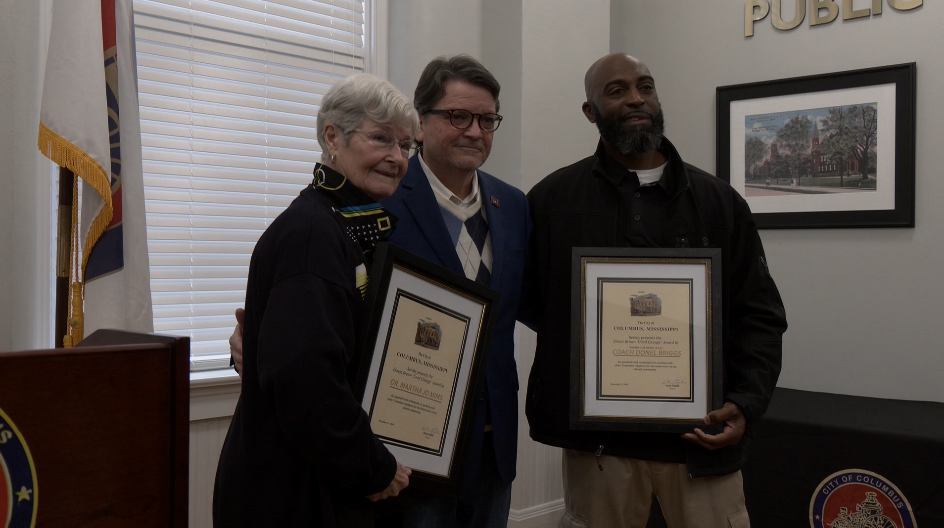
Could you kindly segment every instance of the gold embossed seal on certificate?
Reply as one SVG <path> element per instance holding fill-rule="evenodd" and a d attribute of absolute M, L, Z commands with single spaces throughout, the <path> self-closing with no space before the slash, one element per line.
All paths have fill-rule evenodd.
<path fill-rule="evenodd" d="M 721 296 L 720 249 L 615 248 L 573 248 L 572 308 L 571 429 L 688 432 L 695 426 L 712 432 L 703 422 L 704 416 L 722 405 Z"/>

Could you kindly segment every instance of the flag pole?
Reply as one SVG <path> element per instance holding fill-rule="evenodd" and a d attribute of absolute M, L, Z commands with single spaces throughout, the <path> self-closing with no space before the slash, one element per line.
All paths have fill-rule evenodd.
<path fill-rule="evenodd" d="M 64 347 L 64 338 L 69 334 L 67 324 L 69 308 L 70 274 L 71 255 L 73 250 L 71 232 L 73 204 L 73 187 L 75 183 L 75 174 L 67 168 L 59 167 L 58 202 L 57 249 L 56 278 L 55 325 L 55 344 L 56 348 Z"/>

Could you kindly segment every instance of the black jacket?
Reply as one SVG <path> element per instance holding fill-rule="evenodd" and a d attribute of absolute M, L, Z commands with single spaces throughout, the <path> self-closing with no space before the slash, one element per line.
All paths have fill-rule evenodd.
<path fill-rule="evenodd" d="M 397 461 L 371 431 L 368 418 L 351 389 L 356 372 L 357 335 L 362 335 L 363 300 L 356 286 L 355 270 L 365 264 L 362 250 L 347 234 L 328 200 L 309 186 L 268 228 L 257 243 L 251 259 L 246 298 L 242 392 L 220 456 L 213 503 L 214 524 L 217 528 L 273 526 L 340 527 L 372 526 L 371 504 L 364 496 L 384 490 L 396 474 Z"/>
<path fill-rule="evenodd" d="M 787 326 L 782 300 L 767 267 L 761 242 L 746 201 L 726 183 L 682 161 L 671 142 L 664 139 L 661 150 L 669 160 L 661 180 L 656 185 L 639 188 L 635 175 L 617 166 L 600 145 L 595 154 L 549 175 L 528 193 L 534 228 L 532 247 L 534 291 L 532 322 L 538 333 L 535 359 L 529 379 L 526 409 L 532 438 L 547 445 L 596 452 L 602 445 L 604 454 L 670 462 L 687 462 L 691 476 L 726 474 L 739 469 L 749 447 L 751 425 L 765 413 L 781 369 L 782 335 Z M 739 405 L 746 417 L 749 431 L 738 445 L 711 452 L 681 439 L 679 434 L 572 431 L 568 427 L 569 405 L 571 322 L 571 247 L 714 247 L 722 249 L 722 296 L 724 380 L 724 399 Z"/>

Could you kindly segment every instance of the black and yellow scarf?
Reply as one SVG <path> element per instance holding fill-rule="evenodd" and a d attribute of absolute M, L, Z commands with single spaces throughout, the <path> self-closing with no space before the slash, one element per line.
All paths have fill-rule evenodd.
<path fill-rule="evenodd" d="M 371 264 L 374 250 L 377 244 L 385 239 L 392 231 L 397 221 L 395 216 L 347 180 L 347 178 L 330 167 L 317 163 L 314 169 L 313 187 L 331 203 L 334 211 L 340 219 L 349 237 L 359 244 L 369 268 Z"/>

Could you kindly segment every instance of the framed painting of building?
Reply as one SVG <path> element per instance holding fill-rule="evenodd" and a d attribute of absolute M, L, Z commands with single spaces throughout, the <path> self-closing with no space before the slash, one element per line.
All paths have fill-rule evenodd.
<path fill-rule="evenodd" d="M 915 226 L 915 92 L 916 64 L 910 63 L 861 70 L 717 87 L 717 176 L 729 182 L 747 201 L 759 228 L 911 227 Z"/>

